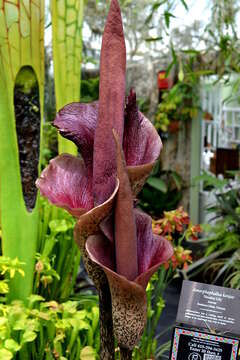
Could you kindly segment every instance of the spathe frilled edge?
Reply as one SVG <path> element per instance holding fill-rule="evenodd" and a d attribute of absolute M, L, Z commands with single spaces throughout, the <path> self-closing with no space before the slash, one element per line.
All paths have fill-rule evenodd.
<path fill-rule="evenodd" d="M 83 259 L 85 267 L 90 277 L 93 281 L 98 290 L 104 278 L 103 275 L 104 275 L 102 270 L 99 266 L 92 262 L 88 255 L 86 251 L 85 245 L 87 240 L 90 235 L 96 234 L 100 232 L 100 226 L 101 222 L 111 214 L 114 204 L 115 198 L 119 188 L 119 182 L 117 178 L 115 189 L 113 193 L 109 199 L 105 202 L 99 206 L 95 207 L 81 216 L 78 220 L 75 226 L 74 233 L 74 239 L 81 252 Z"/>
<path fill-rule="evenodd" d="M 109 283 L 112 299 L 112 310 L 114 329 L 114 333 L 119 345 L 126 348 L 131 349 L 138 343 L 142 335 L 146 321 L 147 306 L 145 289 L 150 278 L 157 269 L 171 257 L 173 253 L 173 249 L 171 243 L 163 237 L 155 236 L 150 232 L 149 221 L 150 217 L 138 211 L 136 211 L 138 243 L 143 242 L 139 247 L 139 257 L 144 260 L 141 264 L 139 261 L 139 270 L 144 272 L 141 272 L 134 281 L 130 281 L 126 278 L 118 274 L 114 270 L 114 251 L 113 244 L 107 238 L 102 235 L 91 236 L 87 239 L 86 246 L 86 251 L 91 261 L 99 266 L 103 270 L 107 277 Z"/>

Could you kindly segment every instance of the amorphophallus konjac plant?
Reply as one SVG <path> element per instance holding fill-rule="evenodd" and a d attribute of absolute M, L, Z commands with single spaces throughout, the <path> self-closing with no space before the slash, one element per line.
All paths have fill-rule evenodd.
<path fill-rule="evenodd" d="M 112 0 L 103 37 L 100 64 L 100 91 L 99 102 L 88 104 L 73 103 L 65 106 L 57 115 L 54 124 L 62 135 L 76 144 L 82 157 L 74 157 L 68 154 L 63 154 L 52 160 L 36 183 L 40 190 L 53 204 L 64 208 L 78 219 L 75 230 L 75 239 L 83 255 L 85 265 L 99 292 L 100 300 L 100 318 L 103 322 L 101 335 L 107 337 L 113 321 L 114 335 L 120 347 L 122 358 L 131 358 L 131 352 L 141 337 L 146 321 L 146 286 L 151 276 L 161 264 L 167 261 L 173 254 L 172 246 L 165 238 L 152 234 L 152 219 L 134 206 L 134 199 L 141 188 L 159 156 L 162 145 L 154 126 L 138 110 L 134 91 L 125 99 L 126 50 L 120 8 L 117 0 Z M 102 344 L 101 359 L 114 359 L 113 341 L 108 337 Z"/>

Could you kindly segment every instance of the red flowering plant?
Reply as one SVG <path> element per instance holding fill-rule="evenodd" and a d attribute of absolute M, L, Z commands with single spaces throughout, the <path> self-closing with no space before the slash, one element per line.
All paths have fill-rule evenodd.
<path fill-rule="evenodd" d="M 58 113 L 54 123 L 61 135 L 75 143 L 78 147 L 81 157 L 74 157 L 68 154 L 63 154 L 52 160 L 36 183 L 40 192 L 54 204 L 64 208 L 77 218 L 75 230 L 75 240 L 81 251 L 85 266 L 99 293 L 101 345 L 101 359 L 114 359 L 114 335 L 119 345 L 122 359 L 130 359 L 134 347 L 138 342 L 143 332 L 146 321 L 147 307 L 146 288 L 149 280 L 155 271 L 173 255 L 172 244 L 165 237 L 152 233 L 152 219 L 136 208 L 134 200 L 158 158 L 162 145 L 157 132 L 152 124 L 138 111 L 135 94 L 132 89 L 125 103 L 126 52 L 120 8 L 117 0 L 112 0 L 103 37 L 100 64 L 100 81 L 99 102 L 88 104 L 75 103 L 67 105 Z"/>
<path fill-rule="evenodd" d="M 200 225 L 193 225 L 189 217 L 188 213 L 184 211 L 182 207 L 180 207 L 177 209 L 172 211 L 164 212 L 164 217 L 158 220 L 153 220 L 152 222 L 153 232 L 158 235 L 164 236 L 170 241 L 172 241 L 174 248 L 174 253 L 169 261 L 164 264 L 165 268 L 167 269 L 171 266 L 172 270 L 180 269 L 187 269 L 188 265 L 192 263 L 192 251 L 188 249 L 184 249 L 182 243 L 184 239 L 189 240 L 187 239 L 197 240 L 199 234 L 202 230 Z"/>

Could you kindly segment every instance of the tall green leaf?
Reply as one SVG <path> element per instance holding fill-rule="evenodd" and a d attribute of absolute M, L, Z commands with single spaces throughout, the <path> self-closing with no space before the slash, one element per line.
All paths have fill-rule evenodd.
<path fill-rule="evenodd" d="M 186 0 L 181 0 L 182 5 L 184 6 L 185 10 L 188 10 L 188 6 L 186 2 L 184 1 Z"/>
<path fill-rule="evenodd" d="M 12 258 L 18 257 L 21 261 L 25 262 L 25 277 L 16 276 L 11 282 L 10 287 L 11 290 L 10 295 L 11 299 L 17 298 L 24 299 L 31 293 L 34 268 L 34 260 L 37 242 L 38 216 L 38 200 L 32 212 L 27 210 L 23 196 L 19 158 L 19 153 L 16 128 L 14 105 L 14 94 L 15 82 L 17 75 L 22 68 L 26 66 L 31 69 L 37 80 L 39 91 L 41 117 L 43 114 L 43 104 L 44 60 L 44 45 L 43 41 L 44 21 L 44 0 L 37 0 L 33 1 L 21 0 L 10 1 L 4 0 L 0 0 L 0 130 L 0 200 L 2 235 L 2 244 L 3 254 Z"/>
<path fill-rule="evenodd" d="M 52 18 L 53 51 L 55 91 L 57 112 L 65 105 L 72 102 L 76 102 L 80 101 L 81 62 L 82 56 L 82 28 L 84 0 L 52 0 L 51 4 Z M 65 152 L 75 154 L 76 154 L 77 150 L 73 143 L 59 136 L 59 153 Z"/>

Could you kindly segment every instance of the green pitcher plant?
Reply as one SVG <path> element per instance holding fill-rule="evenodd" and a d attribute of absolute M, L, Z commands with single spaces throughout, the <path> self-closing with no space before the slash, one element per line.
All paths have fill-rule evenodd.
<path fill-rule="evenodd" d="M 75 143 L 82 157 L 75 157 L 69 154 L 63 154 L 52 160 L 36 183 L 42 194 L 54 204 L 64 208 L 77 218 L 75 230 L 75 240 L 81 250 L 86 268 L 99 293 L 101 337 L 101 359 L 114 359 L 114 336 L 119 346 L 122 359 L 131 359 L 133 349 L 140 340 L 146 322 L 147 310 L 146 288 L 150 278 L 157 269 L 173 255 L 171 243 L 163 237 L 153 234 L 151 218 L 136 208 L 134 199 L 146 180 L 159 156 L 162 144 L 157 132 L 152 124 L 137 108 L 135 91 L 131 90 L 129 96 L 125 100 L 126 50 L 120 8 L 117 0 L 112 0 L 103 36 L 100 63 L 100 92 L 99 101 L 90 104 L 72 103 L 64 107 L 58 113 L 54 123 L 61 135 Z"/>
<path fill-rule="evenodd" d="M 70 102 L 76 102 L 80 101 L 81 61 L 82 63 L 82 26 L 83 16 L 84 0 L 74 0 L 70 1 L 56 0 L 51 0 L 52 27 L 53 52 L 54 74 L 56 105 L 57 111 Z M 77 151 L 77 147 L 71 142 L 59 136 L 58 143 L 59 153 L 67 152 L 76 155 Z"/>
<path fill-rule="evenodd" d="M 44 70 L 44 45 L 43 41 L 44 29 L 44 0 L 27 1 L 21 0 L 0 0 L 0 130 L 0 201 L 2 236 L 2 250 L 4 255 L 13 259 L 18 257 L 20 261 L 25 263 L 24 270 L 25 275 L 23 278 L 18 275 L 13 279 L 10 285 L 10 299 L 25 299 L 31 293 L 33 280 L 35 256 L 38 236 L 38 209 L 37 190 L 33 184 L 38 175 L 40 151 L 41 120 L 43 116 Z"/>

